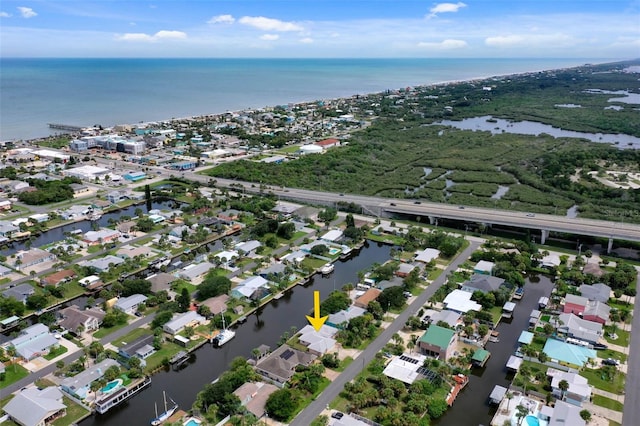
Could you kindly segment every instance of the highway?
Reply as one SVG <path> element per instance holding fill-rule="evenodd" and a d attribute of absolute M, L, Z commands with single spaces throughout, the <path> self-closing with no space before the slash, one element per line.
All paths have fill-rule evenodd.
<path fill-rule="evenodd" d="M 409 307 L 399 314 L 391 324 L 370 344 L 361 353 L 313 402 L 297 415 L 295 419 L 289 424 L 293 426 L 307 426 L 322 413 L 329 403 L 335 399 L 343 389 L 345 384 L 351 381 L 364 367 L 392 338 L 393 334 L 397 333 L 404 325 L 410 316 L 424 306 L 437 289 L 445 283 L 448 273 L 456 270 L 481 244 L 477 241 L 472 241 L 470 245 L 450 263 L 446 269 L 413 301 Z"/>

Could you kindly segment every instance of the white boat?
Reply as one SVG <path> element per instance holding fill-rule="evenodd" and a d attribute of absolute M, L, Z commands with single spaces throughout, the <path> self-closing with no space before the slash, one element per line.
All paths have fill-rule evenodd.
<path fill-rule="evenodd" d="M 324 274 L 329 274 L 333 272 L 335 267 L 333 264 L 327 263 L 329 264 L 325 264 L 321 269 L 321 273 Z"/>
<path fill-rule="evenodd" d="M 235 337 L 236 333 L 237 332 L 227 329 L 223 329 L 216 337 L 217 346 L 222 346 L 230 340 Z"/>
<path fill-rule="evenodd" d="M 169 398 L 174 405 L 170 408 L 167 407 L 167 399 L 166 394 L 163 390 L 164 407 L 165 411 L 159 415 L 157 411 L 157 404 L 155 404 L 155 411 L 156 417 L 151 421 L 151 425 L 156 426 L 161 424 L 174 414 L 178 408 L 178 404 L 170 398 Z"/>
<path fill-rule="evenodd" d="M 230 330 L 226 328 L 224 313 L 223 311 L 221 315 L 222 315 L 223 328 L 220 332 L 215 338 L 217 346 L 220 347 L 235 337 L 236 333 L 235 331 Z"/>

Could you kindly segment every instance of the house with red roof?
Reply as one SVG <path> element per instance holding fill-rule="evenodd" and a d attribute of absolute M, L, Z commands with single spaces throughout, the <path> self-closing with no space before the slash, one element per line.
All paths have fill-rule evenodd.
<path fill-rule="evenodd" d="M 339 146 L 340 144 L 340 140 L 334 138 L 331 138 L 316 142 L 315 141 L 315 145 L 321 146 L 325 150 L 332 147 Z"/>

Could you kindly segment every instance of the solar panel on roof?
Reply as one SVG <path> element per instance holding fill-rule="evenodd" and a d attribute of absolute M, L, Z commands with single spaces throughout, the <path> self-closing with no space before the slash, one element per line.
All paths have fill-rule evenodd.
<path fill-rule="evenodd" d="M 280 357 L 285 360 L 289 360 L 289 358 L 290 358 L 295 354 L 291 349 L 287 349 L 282 353 Z"/>
<path fill-rule="evenodd" d="M 419 362 L 418 360 L 408 357 L 404 355 L 401 355 L 400 358 L 400 360 L 408 362 L 414 364 L 418 364 Z"/>

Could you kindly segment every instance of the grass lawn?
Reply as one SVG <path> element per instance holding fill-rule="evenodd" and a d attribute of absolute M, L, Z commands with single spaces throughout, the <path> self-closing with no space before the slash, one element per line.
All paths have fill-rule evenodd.
<path fill-rule="evenodd" d="M 300 150 L 300 146 L 298 145 L 293 145 L 291 146 L 283 147 L 277 150 L 277 152 L 285 153 L 286 154 L 290 154 L 298 152 Z"/>
<path fill-rule="evenodd" d="M 622 412 L 623 410 L 623 403 L 619 401 L 612 399 L 599 395 L 593 395 L 592 402 L 596 405 L 607 408 L 617 411 Z"/>
<path fill-rule="evenodd" d="M 112 327 L 106 328 L 101 328 L 98 330 L 93 334 L 94 338 L 99 339 L 104 337 L 111 333 L 120 329 L 124 327 L 128 324 L 126 321 L 125 323 L 116 325 Z"/>
<path fill-rule="evenodd" d="M 77 281 L 73 281 L 68 283 L 63 284 L 64 294 L 65 298 L 74 298 L 85 293 L 86 289 L 80 285 Z"/>
<path fill-rule="evenodd" d="M 50 350 L 49 354 L 45 355 L 44 358 L 49 361 L 50 361 L 58 356 L 63 354 L 67 352 L 68 350 L 65 346 L 59 345 L 59 346 Z"/>
<path fill-rule="evenodd" d="M 617 334 L 617 339 L 611 339 L 608 334 L 611 329 L 610 327 L 605 327 L 606 332 L 604 337 L 607 342 L 621 346 L 628 347 L 630 339 L 630 332 L 625 330 L 620 329 L 616 330 L 615 334 Z"/>
<path fill-rule="evenodd" d="M 147 329 L 141 328 L 133 330 L 128 334 L 112 342 L 113 345 L 117 347 L 121 347 L 135 340 L 144 335 L 151 335 L 151 332 Z"/>
<path fill-rule="evenodd" d="M 606 359 L 606 358 L 610 358 L 618 360 L 622 362 L 622 363 L 626 362 L 627 358 L 627 355 L 623 353 L 609 349 L 605 350 L 598 350 L 597 353 L 598 357 Z"/>
<path fill-rule="evenodd" d="M 343 360 L 341 361 L 339 366 L 335 369 L 335 371 L 340 372 L 344 371 L 354 360 L 352 357 L 348 356 Z"/>
<path fill-rule="evenodd" d="M 81 406 L 77 404 L 67 397 L 63 396 L 63 404 L 67 407 L 65 416 L 60 418 L 56 420 L 51 424 L 54 426 L 66 426 L 74 424 L 80 419 L 90 412 Z"/>
<path fill-rule="evenodd" d="M 545 322 L 549 322 L 550 318 L 550 315 L 543 315 L 540 317 L 540 321 Z"/>
<path fill-rule="evenodd" d="M 8 386 L 28 376 L 29 375 L 29 371 L 23 367 L 19 365 L 15 364 L 16 365 L 7 365 L 5 369 L 5 375 L 4 380 L 0 381 L 0 389 Z"/>
<path fill-rule="evenodd" d="M 179 352 L 185 350 L 185 348 L 172 342 L 165 342 L 160 350 L 156 352 L 146 359 L 147 367 L 146 365 L 145 371 L 148 372 L 153 371 L 162 365 L 163 361 L 165 358 L 169 359 Z"/>
<path fill-rule="evenodd" d="M 176 292 L 177 294 L 181 294 L 183 288 L 185 288 L 188 290 L 189 294 L 193 294 L 197 289 L 198 287 L 185 280 L 180 280 L 176 285 L 172 286 Z"/>
<path fill-rule="evenodd" d="M 493 323 L 496 324 L 497 324 L 501 317 L 502 311 L 502 307 L 500 306 L 493 306 L 489 311 L 491 314 Z"/>
<path fill-rule="evenodd" d="M 578 374 L 588 379 L 589 384 L 599 389 L 618 394 L 620 394 L 624 391 L 625 375 L 617 371 L 612 381 L 606 378 L 600 369 L 592 369 L 586 368 Z"/>
<path fill-rule="evenodd" d="M 301 266 L 304 268 L 308 267 L 314 269 L 314 270 L 320 268 L 326 264 L 327 262 L 324 260 L 310 257 L 306 257 L 301 263 Z"/>
<path fill-rule="evenodd" d="M 390 235 L 388 234 L 376 235 L 371 232 L 367 232 L 366 239 L 368 239 L 377 242 L 387 243 L 397 245 L 402 245 L 404 242 L 404 238 L 399 236 Z"/>

